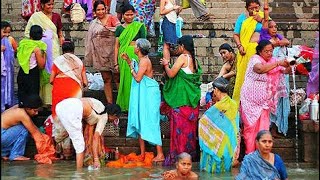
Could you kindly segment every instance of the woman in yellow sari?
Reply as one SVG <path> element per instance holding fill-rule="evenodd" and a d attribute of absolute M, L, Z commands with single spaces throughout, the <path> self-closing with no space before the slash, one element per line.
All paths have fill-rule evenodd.
<path fill-rule="evenodd" d="M 47 57 L 46 62 L 45 69 L 40 71 L 40 96 L 43 101 L 43 105 L 51 105 L 52 98 L 51 96 L 52 86 L 49 82 L 53 61 L 57 57 L 60 55 L 60 45 L 64 42 L 64 38 L 62 34 L 62 25 L 61 18 L 59 14 L 53 12 L 54 0 L 40 0 L 41 4 L 41 8 L 42 10 L 33 14 L 28 21 L 27 25 L 25 29 L 25 37 L 29 38 L 30 29 L 32 25 L 38 25 L 42 27 L 44 34 L 42 39 L 47 45 Z"/>
<path fill-rule="evenodd" d="M 260 3 L 259 0 L 246 0 L 246 7 L 247 13 L 240 14 L 235 24 L 234 33 L 233 37 L 238 49 L 237 58 L 236 73 L 236 77 L 233 95 L 232 99 L 236 101 L 237 105 L 239 105 L 240 99 L 240 93 L 241 87 L 243 83 L 248 62 L 252 55 L 256 54 L 256 47 L 259 40 L 260 32 L 262 28 L 261 22 L 263 19 L 263 12 L 259 11 L 260 7 Z"/>
<path fill-rule="evenodd" d="M 116 38 L 115 45 L 115 70 L 120 72 L 120 82 L 119 86 L 117 99 L 116 103 L 120 106 L 122 111 L 128 111 L 129 106 L 130 92 L 131 87 L 132 77 L 129 66 L 125 60 L 121 58 L 121 54 L 124 53 L 128 54 L 129 57 L 138 61 L 138 57 L 134 54 L 135 40 L 142 38 L 146 38 L 146 28 L 144 24 L 139 22 L 133 22 L 135 10 L 133 6 L 129 4 L 125 4 L 123 8 L 123 18 L 125 23 L 117 27 L 115 33 Z"/>

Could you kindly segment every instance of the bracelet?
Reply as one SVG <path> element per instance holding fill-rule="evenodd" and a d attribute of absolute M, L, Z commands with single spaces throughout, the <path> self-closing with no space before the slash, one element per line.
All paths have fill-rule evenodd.
<path fill-rule="evenodd" d="M 162 65 L 165 66 L 169 64 L 170 63 L 167 63 L 165 64 Z"/>
<path fill-rule="evenodd" d="M 238 50 L 241 46 L 242 48 L 242 44 L 238 44 L 237 46 Z"/>
<path fill-rule="evenodd" d="M 118 66 L 120 64 L 115 64 L 114 67 Z"/>
<path fill-rule="evenodd" d="M 134 72 L 134 68 L 133 70 L 132 68 L 130 72 L 133 73 Z"/>
<path fill-rule="evenodd" d="M 269 10 L 268 6 L 267 8 L 263 8 L 263 10 Z"/>
<path fill-rule="evenodd" d="M 276 62 L 277 67 L 280 66 L 279 61 Z"/>

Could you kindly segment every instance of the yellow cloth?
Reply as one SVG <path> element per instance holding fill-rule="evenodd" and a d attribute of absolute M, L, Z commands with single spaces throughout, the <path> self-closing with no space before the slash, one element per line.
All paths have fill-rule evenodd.
<path fill-rule="evenodd" d="M 256 46 L 259 44 L 256 42 L 250 42 L 251 37 L 253 34 L 255 30 L 257 23 L 257 21 L 253 19 L 253 17 L 249 16 L 242 24 L 240 34 L 240 41 L 246 53 L 243 57 L 238 50 L 236 58 L 237 58 L 236 71 L 236 77 L 233 95 L 232 98 L 237 104 L 237 106 L 239 106 L 240 98 L 240 94 L 241 88 L 245 78 L 245 75 L 248 63 L 252 55 L 256 54 Z M 264 16 L 263 12 L 259 11 L 259 15 L 263 18 Z"/>

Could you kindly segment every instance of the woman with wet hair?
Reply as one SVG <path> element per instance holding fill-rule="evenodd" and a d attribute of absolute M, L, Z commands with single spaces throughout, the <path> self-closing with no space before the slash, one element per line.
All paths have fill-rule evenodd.
<path fill-rule="evenodd" d="M 233 93 L 236 75 L 236 55 L 233 48 L 227 43 L 223 43 L 219 48 L 219 52 L 224 62 L 219 74 L 218 77 L 222 77 L 227 79 L 229 82 L 228 94 L 231 98 L 233 94 Z"/>
<path fill-rule="evenodd" d="M 189 35 L 185 35 L 178 39 L 178 47 L 177 52 L 181 54 L 172 66 L 169 64 L 168 60 L 164 58 L 159 61 L 163 65 L 168 78 L 168 79 L 163 88 L 163 95 L 165 102 L 164 107 L 168 105 L 167 112 L 161 112 L 168 116 L 170 123 L 170 127 L 171 131 L 170 136 L 170 151 L 165 163 L 167 165 L 172 165 L 175 161 L 176 156 L 182 152 L 186 152 L 190 154 L 195 161 L 197 157 L 196 145 L 197 147 L 197 131 L 199 111 L 199 104 L 201 92 L 200 91 L 200 79 L 202 72 L 202 70 L 198 62 L 195 58 L 193 38 Z"/>
<path fill-rule="evenodd" d="M 247 154 L 255 150 L 254 138 L 260 130 L 269 130 L 270 122 L 270 112 L 275 112 L 276 108 L 277 100 L 276 95 L 279 84 L 279 78 L 282 73 L 289 73 L 290 71 L 289 62 L 286 60 L 277 61 L 272 55 L 273 51 L 273 46 L 270 41 L 266 40 L 261 40 L 256 48 L 257 54 L 251 57 L 245 77 L 245 79 L 241 91 L 240 102 L 241 100 L 240 109 L 241 119 L 243 123 L 243 136 L 246 148 L 245 153 Z"/>
<path fill-rule="evenodd" d="M 201 152 L 200 163 L 200 170 L 204 170 L 210 173 L 230 172 L 232 165 L 238 163 L 237 158 L 238 158 L 240 142 L 239 139 L 239 115 L 237 106 L 234 100 L 233 101 L 227 93 L 228 91 L 228 86 L 229 82 L 223 77 L 219 77 L 213 81 L 212 85 L 213 85 L 212 97 L 216 103 L 208 109 L 200 119 L 199 122 L 199 143 Z"/>
<path fill-rule="evenodd" d="M 249 179 L 274 179 L 287 180 L 288 178 L 285 165 L 283 161 L 279 155 L 271 152 L 273 145 L 273 138 L 269 130 L 262 130 L 257 133 L 255 140 L 255 143 L 258 149 L 252 153 L 245 156 L 243 161 L 241 165 L 239 174 L 235 178 L 236 180 Z"/>
<path fill-rule="evenodd" d="M 125 4 L 123 7 L 123 18 L 125 23 L 117 27 L 115 33 L 116 38 L 115 43 L 115 52 L 114 63 L 115 71 L 120 73 L 120 82 L 119 86 L 117 99 L 116 103 L 120 106 L 122 111 L 128 111 L 129 106 L 130 92 L 131 85 L 132 79 L 132 75 L 130 72 L 130 68 L 126 61 L 122 58 L 121 54 L 126 53 L 130 59 L 134 59 L 138 60 L 138 56 L 134 53 L 134 49 L 136 44 L 136 40 L 140 38 L 146 38 L 146 28 L 144 24 L 139 22 L 133 21 L 136 12 L 133 6 L 129 4 Z"/>
<path fill-rule="evenodd" d="M 150 42 L 146 39 L 140 38 L 136 40 L 136 46 L 134 50 L 139 59 L 139 63 L 135 60 L 130 58 L 126 53 L 122 54 L 122 58 L 126 60 L 131 69 L 131 73 L 133 78 L 131 86 L 129 109 L 128 119 L 127 134 L 128 137 L 138 138 L 139 140 L 141 155 L 143 159 L 145 155 L 145 141 L 147 141 L 151 144 L 156 145 L 157 151 L 157 156 L 152 160 L 155 162 L 160 162 L 164 161 L 164 155 L 162 149 L 162 144 L 160 126 L 160 101 L 161 101 L 159 85 L 157 81 L 153 77 L 153 73 L 152 64 L 148 56 L 151 46 Z"/>

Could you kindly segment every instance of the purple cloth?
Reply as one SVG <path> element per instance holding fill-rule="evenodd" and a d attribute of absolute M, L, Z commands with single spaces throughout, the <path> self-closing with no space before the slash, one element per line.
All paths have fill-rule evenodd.
<path fill-rule="evenodd" d="M 319 32 L 317 32 L 317 34 L 314 51 L 313 55 L 312 66 L 311 72 L 309 73 L 309 77 L 307 87 L 307 96 L 308 96 L 313 93 L 319 93 Z"/>
<path fill-rule="evenodd" d="M 8 38 L 6 37 L 5 37 L 1 39 L 1 45 L 5 46 L 5 50 L 3 53 L 4 60 L 6 73 L 5 74 L 1 74 L 1 111 L 2 113 L 5 109 L 5 105 L 6 105 L 10 107 L 14 105 L 14 57 L 14 51 L 12 46 L 10 43 Z"/>
<path fill-rule="evenodd" d="M 76 3 L 78 3 L 82 5 L 86 4 L 87 6 L 86 18 L 89 22 L 90 21 L 93 19 L 93 5 L 91 0 L 76 0 Z"/>
<path fill-rule="evenodd" d="M 50 30 L 46 30 L 43 35 L 42 41 L 47 44 L 46 58 L 45 69 L 50 75 L 51 73 L 53 62 L 53 53 L 52 49 L 53 45 L 52 46 L 53 32 Z"/>
<path fill-rule="evenodd" d="M 260 37 L 259 42 L 262 40 L 270 40 L 271 38 L 270 34 L 268 32 L 268 28 L 262 28 L 261 32 L 260 33 Z M 281 39 L 282 41 L 283 37 L 282 35 L 277 33 L 276 36 L 280 41 Z"/>

